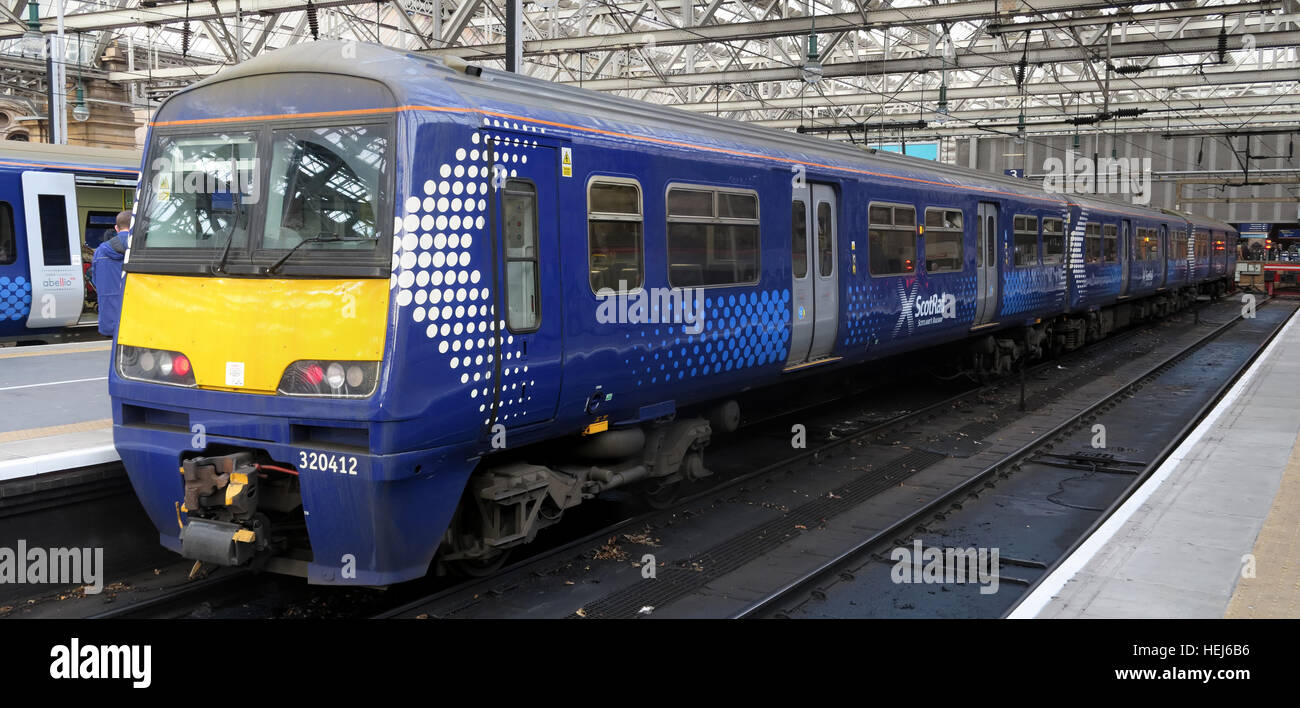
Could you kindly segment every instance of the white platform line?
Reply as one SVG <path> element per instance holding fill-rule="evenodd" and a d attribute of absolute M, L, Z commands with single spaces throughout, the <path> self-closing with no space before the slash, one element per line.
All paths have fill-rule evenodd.
<path fill-rule="evenodd" d="M 1270 357 L 1273 350 L 1280 343 L 1297 320 L 1298 312 L 1290 317 L 1287 323 L 1246 372 L 1203 420 L 1167 458 L 1160 466 L 1105 522 L 1047 577 L 1008 615 L 1008 619 L 1024 619 L 1037 617 L 1060 591 L 1108 542 L 1167 479 L 1226 411 L 1231 408 Z"/>
<path fill-rule="evenodd" d="M 0 462 L 0 481 L 20 478 L 117 461 L 120 458 L 113 444 L 96 446 L 32 457 Z"/>
<path fill-rule="evenodd" d="M 57 381 L 6 387 L 0 388 L 0 391 L 7 391 L 56 385 L 77 383 L 106 380 L 107 376 L 97 377 L 81 379 Z"/>

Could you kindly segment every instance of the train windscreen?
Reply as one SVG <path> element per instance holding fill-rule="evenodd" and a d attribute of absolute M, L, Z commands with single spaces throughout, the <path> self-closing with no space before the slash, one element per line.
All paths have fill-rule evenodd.
<path fill-rule="evenodd" d="M 379 267 L 387 262 L 386 248 L 380 246 L 386 234 L 381 216 L 387 193 L 391 125 L 378 123 L 357 125 L 267 126 L 243 131 L 202 133 L 182 132 L 156 134 L 147 161 L 150 169 L 133 247 L 132 262 L 148 270 L 153 263 L 202 265 L 215 271 L 276 273 L 283 266 L 298 268 Z"/>

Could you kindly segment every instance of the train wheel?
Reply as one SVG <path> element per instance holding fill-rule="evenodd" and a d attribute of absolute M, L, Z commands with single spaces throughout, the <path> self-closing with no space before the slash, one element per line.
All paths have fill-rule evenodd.
<path fill-rule="evenodd" d="M 650 507 L 656 509 L 663 509 L 667 508 L 677 501 L 684 487 L 684 481 L 680 479 L 666 482 L 653 479 L 644 486 L 642 496 Z"/>
<path fill-rule="evenodd" d="M 511 555 L 511 550 L 507 549 L 485 558 L 453 560 L 447 563 L 448 567 L 458 574 L 467 577 L 486 577 L 494 574 L 502 568 Z"/>

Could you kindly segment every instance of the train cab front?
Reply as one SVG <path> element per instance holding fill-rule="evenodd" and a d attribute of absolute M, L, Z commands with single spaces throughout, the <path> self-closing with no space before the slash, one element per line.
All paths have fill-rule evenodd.
<path fill-rule="evenodd" d="M 262 567 L 306 576 L 311 582 L 384 585 L 425 575 L 472 468 L 458 442 L 457 416 L 435 434 L 417 433 L 421 417 L 441 402 L 419 379 L 400 381 L 391 365 L 412 334 L 394 325 L 394 207 L 408 189 L 399 139 L 406 129 L 393 111 L 344 111 L 346 117 L 326 118 L 306 107 L 340 106 L 313 93 L 311 75 L 240 70 L 235 79 L 193 88 L 163 104 L 152 127 L 127 263 L 122 310 L 109 386 L 113 404 L 115 445 L 142 504 L 158 528 L 163 544 L 188 558 L 216 565 Z M 349 104 L 396 105 L 390 92 L 380 81 L 333 75 L 330 83 Z M 212 115 L 234 97 L 245 116 Z"/>

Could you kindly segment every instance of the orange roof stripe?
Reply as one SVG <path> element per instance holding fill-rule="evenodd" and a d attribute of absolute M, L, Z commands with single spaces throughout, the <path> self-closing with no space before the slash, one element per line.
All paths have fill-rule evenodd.
<path fill-rule="evenodd" d="M 0 161 L 0 165 L 6 166 L 48 168 L 49 167 L 66 167 L 92 171 L 126 173 L 139 173 L 138 169 L 126 167 L 117 168 L 101 167 L 96 167 L 75 163 L 64 163 L 60 162 L 42 163 L 32 163 L 8 161 Z"/>
<path fill-rule="evenodd" d="M 150 127 L 159 127 L 231 123 L 299 118 L 311 118 L 387 114 L 412 111 L 470 113 L 607 136 L 744 157 L 781 162 L 863 175 L 1021 198 L 1060 204 L 1067 199 L 1014 193 L 986 187 L 973 187 L 945 182 L 890 174 L 855 168 L 832 165 L 708 146 L 686 142 L 580 126 L 482 109 L 415 105 L 291 114 L 273 114 L 250 116 L 151 122 Z M 1118 211 L 1115 213 L 1130 213 L 1136 216 L 1147 216 L 1139 213 Z"/>

